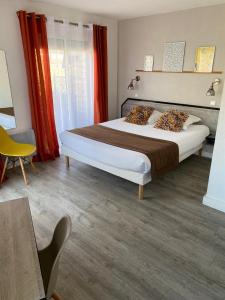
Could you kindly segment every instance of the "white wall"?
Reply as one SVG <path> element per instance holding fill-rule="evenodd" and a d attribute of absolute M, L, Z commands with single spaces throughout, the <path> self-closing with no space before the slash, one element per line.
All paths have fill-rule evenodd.
<path fill-rule="evenodd" d="M 113 19 L 101 17 L 58 6 L 34 2 L 27 0 L 0 0 L 0 49 L 5 50 L 7 58 L 14 105 L 17 124 L 17 132 L 31 127 L 30 113 L 28 95 L 27 83 L 24 58 L 18 19 L 16 12 L 20 10 L 34 11 L 38 13 L 42 13 L 60 18 L 66 18 L 74 22 L 95 23 L 108 26 L 108 43 L 109 77 L 109 112 L 110 118 L 116 117 L 118 105 L 117 100 L 117 54 L 118 50 L 117 45 L 117 21 Z"/>
<path fill-rule="evenodd" d="M 203 201 L 204 204 L 219 210 L 225 212 L 225 87 L 224 90 L 221 103 L 221 107 L 218 124 L 216 138 L 213 155 L 211 168 L 208 187 L 207 193 Z"/>
<path fill-rule="evenodd" d="M 184 65 L 184 70 L 194 70 L 194 65 L 195 49 L 200 46 L 216 45 L 216 55 L 214 65 L 214 70 L 225 71 L 225 36 L 224 32 L 225 24 L 225 5 L 220 5 L 171 13 L 126 20 L 119 22 L 119 58 L 118 69 L 119 67 L 118 91 L 119 105 L 129 96 L 134 96 L 136 92 L 139 98 L 166 101 L 177 102 L 208 106 L 213 97 L 206 97 L 206 91 L 213 79 L 218 77 L 223 79 L 224 75 L 177 74 L 155 73 L 138 73 L 141 77 L 141 81 L 139 89 L 135 91 L 128 91 L 127 87 L 130 79 L 136 75 L 135 69 L 143 69 L 144 61 L 144 56 L 150 54 L 154 55 L 154 69 L 162 69 L 164 46 L 164 42 L 182 41 L 186 41 L 186 45 Z M 222 93 L 222 84 L 213 100 L 216 100 L 216 106 L 219 107 Z"/>

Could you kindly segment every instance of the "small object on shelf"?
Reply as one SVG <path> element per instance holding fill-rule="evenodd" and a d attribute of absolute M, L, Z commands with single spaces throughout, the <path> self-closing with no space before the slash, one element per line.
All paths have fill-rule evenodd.
<path fill-rule="evenodd" d="M 145 56 L 144 67 L 144 71 L 146 71 L 151 72 L 153 69 L 153 56 L 151 55 L 147 55 Z"/>
<path fill-rule="evenodd" d="M 216 134 L 212 133 L 206 138 L 207 144 L 214 145 L 215 141 L 215 135 Z"/>

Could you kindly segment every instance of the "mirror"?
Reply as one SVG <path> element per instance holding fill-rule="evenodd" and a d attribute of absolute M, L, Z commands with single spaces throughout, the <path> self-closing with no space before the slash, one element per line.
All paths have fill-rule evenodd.
<path fill-rule="evenodd" d="M 9 79 L 7 64 L 5 52 L 2 50 L 0 50 L 0 125 L 6 129 L 9 129 L 16 128 L 16 123 L 14 111 L 12 98 Z"/>

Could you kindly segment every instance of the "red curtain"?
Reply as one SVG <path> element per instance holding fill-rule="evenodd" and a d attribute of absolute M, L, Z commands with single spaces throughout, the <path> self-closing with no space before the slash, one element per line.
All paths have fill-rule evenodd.
<path fill-rule="evenodd" d="M 52 90 L 50 72 L 50 68 L 46 24 L 46 17 L 43 15 L 37 15 L 34 13 L 28 13 L 25 11 L 19 11 L 17 14 L 19 18 L 21 32 L 25 59 L 29 93 L 32 121 L 32 125 L 35 133 L 37 145 L 37 160 L 45 161 L 49 159 L 54 159 L 59 156 L 59 149 L 55 125 L 54 114 Z"/>
<path fill-rule="evenodd" d="M 97 25 L 93 25 L 93 34 L 94 56 L 94 122 L 96 123 L 103 122 L 108 120 L 108 68 L 107 45 L 107 27 Z"/>

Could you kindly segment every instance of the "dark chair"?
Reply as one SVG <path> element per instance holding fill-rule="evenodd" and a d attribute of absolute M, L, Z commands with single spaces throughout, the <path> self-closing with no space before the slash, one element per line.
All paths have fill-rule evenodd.
<path fill-rule="evenodd" d="M 60 300 L 60 297 L 54 292 L 56 284 L 59 264 L 59 260 L 66 242 L 69 238 L 72 228 L 72 224 L 70 216 L 64 216 L 58 223 L 55 229 L 52 240 L 49 245 L 45 248 L 38 251 L 39 258 L 43 280 L 44 287 L 47 300 L 53 299 Z"/>

